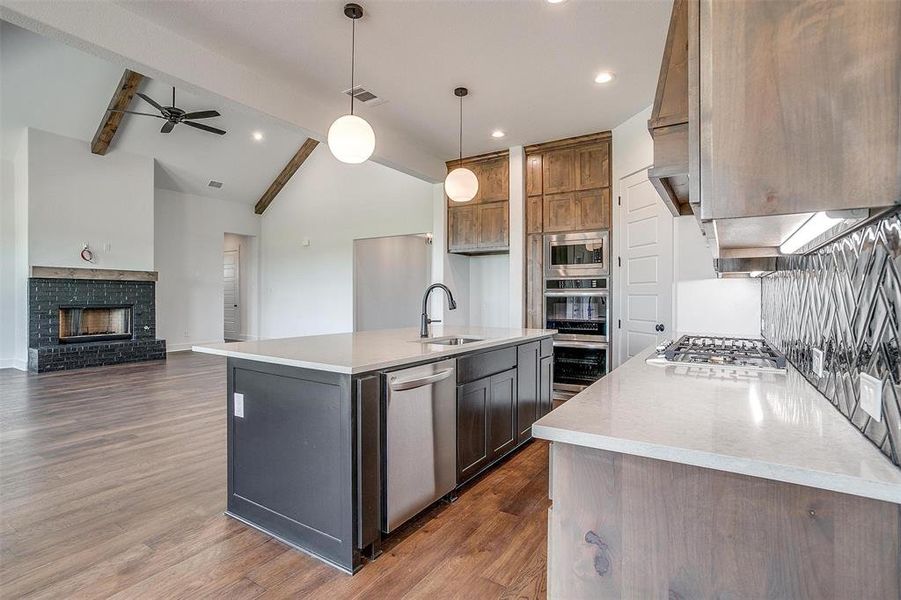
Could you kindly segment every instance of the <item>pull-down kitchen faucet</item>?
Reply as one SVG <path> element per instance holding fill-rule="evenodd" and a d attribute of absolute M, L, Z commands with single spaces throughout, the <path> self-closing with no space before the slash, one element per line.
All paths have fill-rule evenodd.
<path fill-rule="evenodd" d="M 423 339 L 429 337 L 429 324 L 435 322 L 440 322 L 440 320 L 433 320 L 428 317 L 428 298 L 433 289 L 440 288 L 446 292 L 448 299 L 448 306 L 449 310 L 456 310 L 456 304 L 451 291 L 446 285 L 440 283 L 436 283 L 429 286 L 425 291 L 422 302 L 421 325 L 420 335 Z"/>

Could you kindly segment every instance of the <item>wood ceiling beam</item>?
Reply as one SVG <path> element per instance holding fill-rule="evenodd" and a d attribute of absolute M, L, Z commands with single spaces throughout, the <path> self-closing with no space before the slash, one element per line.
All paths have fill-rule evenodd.
<path fill-rule="evenodd" d="M 256 204 L 254 210 L 256 214 L 262 214 L 269 206 L 278 194 L 318 145 L 320 142 L 309 137 L 301 146 L 297 152 L 285 166 Z"/>
<path fill-rule="evenodd" d="M 123 112 L 110 112 L 114 110 L 122 111 L 127 109 L 144 76 L 139 73 L 126 69 L 123 74 L 91 143 L 91 152 L 100 155 L 105 155 L 115 135 L 124 116 Z"/>

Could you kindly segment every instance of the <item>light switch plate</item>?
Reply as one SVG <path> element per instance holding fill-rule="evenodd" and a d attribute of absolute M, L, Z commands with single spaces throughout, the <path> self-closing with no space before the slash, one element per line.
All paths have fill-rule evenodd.
<path fill-rule="evenodd" d="M 824 373 L 824 353 L 821 349 L 817 348 L 812 348 L 812 369 L 814 373 L 817 377 L 823 377 Z"/>
<path fill-rule="evenodd" d="M 234 393 L 234 417 L 244 418 L 244 397 L 242 393 Z"/>
<path fill-rule="evenodd" d="M 862 409 L 877 421 L 882 421 L 882 392 L 883 380 L 872 376 L 866 373 L 861 372 L 859 375 L 860 379 L 859 387 L 860 397 L 860 405 Z"/>

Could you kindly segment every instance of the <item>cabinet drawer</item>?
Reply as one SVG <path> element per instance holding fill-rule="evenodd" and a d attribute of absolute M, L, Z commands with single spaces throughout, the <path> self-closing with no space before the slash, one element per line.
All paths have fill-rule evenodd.
<path fill-rule="evenodd" d="M 516 367 L 516 347 L 509 347 L 465 356 L 457 360 L 457 384 L 463 384 Z"/>

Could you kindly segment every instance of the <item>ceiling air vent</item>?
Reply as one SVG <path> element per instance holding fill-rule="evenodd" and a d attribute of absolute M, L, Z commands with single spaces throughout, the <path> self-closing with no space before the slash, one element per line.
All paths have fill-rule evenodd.
<path fill-rule="evenodd" d="M 219 189 L 223 186 L 223 183 L 218 181 L 213 180 L 209 180 L 208 187 Z"/>
<path fill-rule="evenodd" d="M 387 100 L 379 97 L 371 91 L 361 86 L 356 86 L 353 88 L 345 90 L 342 93 L 346 95 L 352 95 L 356 101 L 360 102 L 370 107 L 377 106 L 386 102 Z"/>

